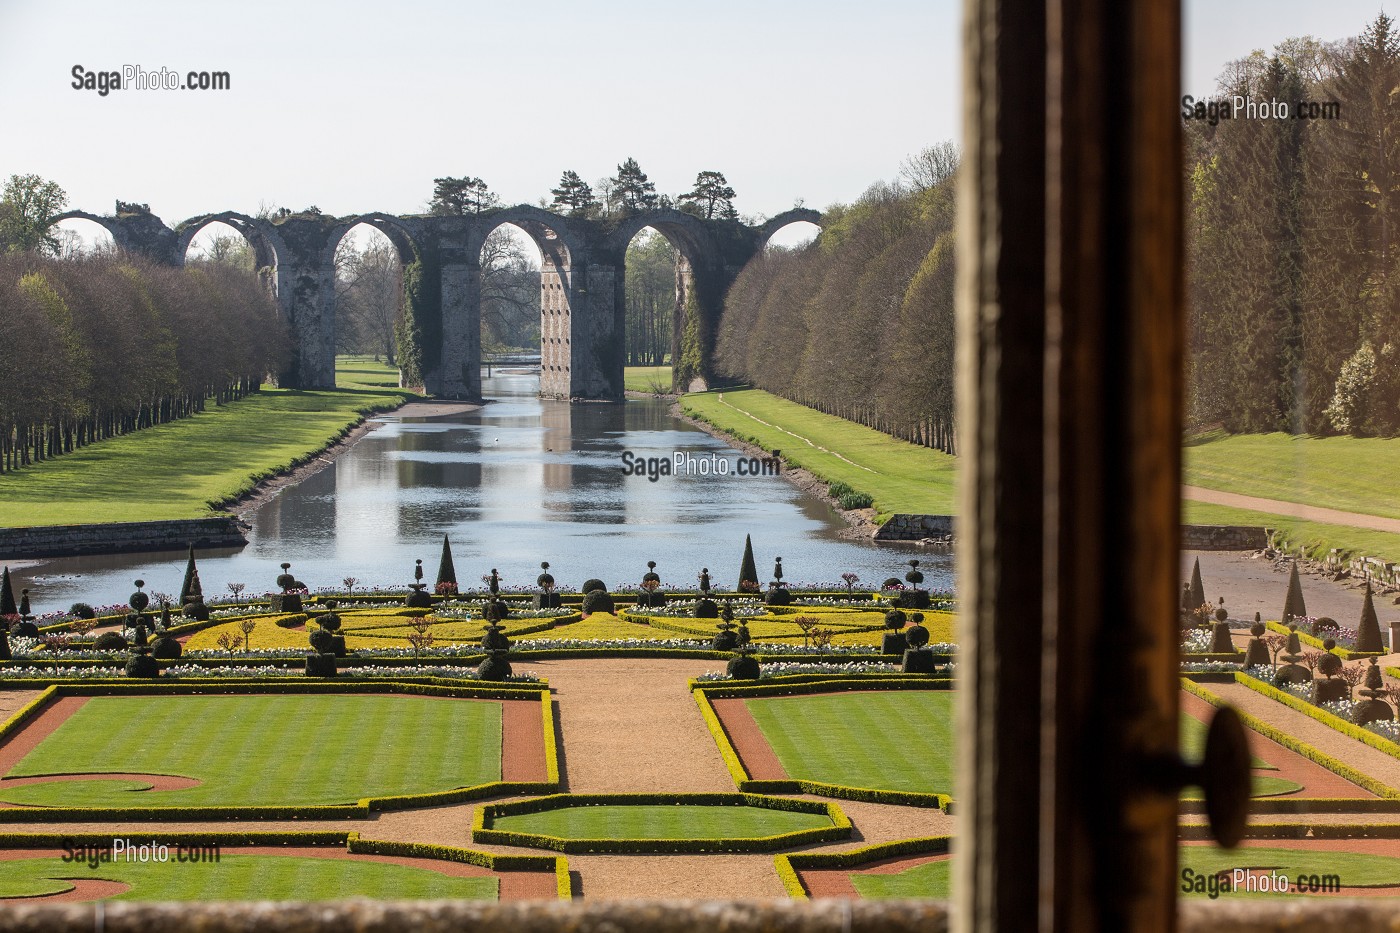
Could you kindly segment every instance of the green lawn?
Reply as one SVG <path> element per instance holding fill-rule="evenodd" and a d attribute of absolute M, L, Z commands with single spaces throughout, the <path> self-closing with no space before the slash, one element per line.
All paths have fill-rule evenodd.
<path fill-rule="evenodd" d="M 1206 724 L 1182 712 L 1180 719 L 1180 745 L 1182 757 L 1191 762 L 1198 762 L 1203 758 L 1208 728 Z M 1294 793 L 1303 789 L 1301 785 L 1289 780 L 1276 776 L 1253 774 L 1252 779 L 1252 797 L 1264 797 Z M 1278 771 L 1276 767 L 1256 756 L 1252 756 L 1252 769 Z M 1202 794 L 1199 788 L 1190 788 L 1182 793 L 1183 799 L 1200 799 Z"/>
<path fill-rule="evenodd" d="M 954 457 L 898 439 L 847 420 L 825 414 L 757 389 L 687 395 L 680 400 L 684 410 L 743 440 L 747 440 L 768 450 L 779 449 L 788 464 L 804 468 L 829 482 L 840 481 L 873 497 L 877 511 L 883 516 L 891 513 L 952 514 L 955 502 Z"/>
<path fill-rule="evenodd" d="M 663 805 L 640 804 L 565 807 L 533 813 L 494 817 L 489 825 L 491 829 L 544 835 L 570 839 L 727 839 L 758 838 L 803 830 L 829 827 L 833 824 L 827 815 L 778 810 L 747 806 Z"/>
<path fill-rule="evenodd" d="M 120 859 L 90 868 L 87 863 L 63 863 L 59 857 L 0 861 L 0 898 L 25 897 L 64 892 L 73 886 L 65 879 L 100 879 L 127 883 L 132 889 L 110 899 L 170 901 L 199 900 L 327 900 L 360 897 L 379 899 L 455 898 L 494 901 L 498 895 L 498 880 L 493 877 L 462 878 L 445 875 L 432 870 L 366 860 L 221 853 L 218 863 L 176 863 L 176 849 L 170 846 L 170 862 L 127 862 Z"/>
<path fill-rule="evenodd" d="M 950 897 L 950 887 L 952 862 L 951 858 L 944 858 L 895 873 L 863 874 L 854 873 L 849 876 L 852 884 L 862 898 L 871 899 L 897 898 L 901 899 L 918 898 L 946 899 Z"/>
<path fill-rule="evenodd" d="M 750 699 L 744 702 L 791 778 L 863 788 L 931 793 L 951 793 L 954 769 L 954 694 L 950 691 L 888 691 Z"/>
<path fill-rule="evenodd" d="M 672 367 L 668 365 L 660 366 L 626 366 L 624 373 L 624 386 L 627 391 L 646 393 L 670 393 L 672 389 Z"/>
<path fill-rule="evenodd" d="M 199 415 L 96 443 L 54 459 L 0 476 L 0 527 L 160 520 L 201 517 L 211 514 L 210 503 L 226 501 L 253 487 L 258 479 L 277 472 L 323 448 L 369 413 L 394 408 L 412 395 L 396 389 L 374 388 L 353 381 L 375 377 L 374 365 L 353 364 L 345 373 L 347 386 L 333 390 L 303 392 L 270 388 L 225 406 L 210 405 Z"/>
<path fill-rule="evenodd" d="M 181 775 L 204 783 L 184 790 L 142 790 L 143 783 L 127 780 L 98 779 L 0 787 L 0 798 L 14 804 L 81 807 L 241 805 L 252 806 L 346 804 L 364 797 L 435 792 L 496 781 L 501 779 L 501 706 L 498 702 L 402 696 L 243 695 L 94 697 L 12 768 L 9 777 L 57 774 L 116 773 Z"/>

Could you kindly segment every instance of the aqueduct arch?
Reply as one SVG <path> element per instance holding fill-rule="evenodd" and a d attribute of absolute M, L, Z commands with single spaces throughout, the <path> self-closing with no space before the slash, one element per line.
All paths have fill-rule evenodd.
<path fill-rule="evenodd" d="M 634 234 L 649 226 L 673 243 L 679 256 L 672 356 L 678 384 L 704 384 L 713 376 L 711 356 L 724 295 L 742 268 L 779 228 L 798 220 L 820 224 L 821 214 L 810 209 L 791 209 L 756 227 L 733 221 L 707 220 L 673 209 L 640 212 L 605 221 L 578 219 L 524 204 L 464 216 L 396 215 L 376 212 L 337 218 L 311 211 L 266 220 L 231 211 L 196 216 L 171 229 L 146 210 L 105 216 L 70 210 L 54 219 L 79 218 L 94 221 L 109 231 L 118 247 L 163 263 L 182 265 L 191 240 L 208 224 L 217 221 L 235 228 L 252 243 L 257 264 L 296 340 L 294 360 L 278 382 L 300 388 L 332 387 L 335 379 L 335 250 L 346 233 L 360 223 L 370 224 L 391 239 L 403 264 L 416 268 L 413 295 L 409 298 L 422 332 L 425 390 L 438 397 L 480 398 L 481 249 L 487 235 L 501 224 L 513 224 L 531 237 L 541 252 L 541 393 L 556 398 L 618 400 L 623 397 L 626 250 Z"/>

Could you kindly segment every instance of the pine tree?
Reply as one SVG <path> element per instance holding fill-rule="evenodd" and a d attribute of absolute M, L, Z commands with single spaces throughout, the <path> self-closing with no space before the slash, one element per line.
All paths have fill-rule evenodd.
<path fill-rule="evenodd" d="M 566 170 L 561 177 L 559 187 L 550 190 L 553 197 L 552 207 L 557 210 L 567 210 L 572 215 L 588 215 L 599 206 L 591 187 L 574 170 Z"/>
<path fill-rule="evenodd" d="M 445 583 L 450 583 L 453 587 L 457 587 L 457 581 L 454 564 L 449 542 L 448 536 L 444 534 L 441 557 L 436 580 L 436 584 L 440 586 Z"/>
<path fill-rule="evenodd" d="M 610 206 L 625 211 L 649 210 L 656 206 L 658 199 L 654 183 L 651 183 L 634 158 L 629 158 L 618 166 L 618 173 L 612 180 L 612 189 L 610 193 Z"/>
<path fill-rule="evenodd" d="M 738 579 L 738 590 L 743 591 L 745 583 L 750 583 L 756 588 L 758 584 L 757 573 L 750 536 L 746 535 L 745 547 Z"/>
<path fill-rule="evenodd" d="M 724 218 L 735 213 L 732 201 L 737 195 L 722 173 L 711 171 L 698 172 L 693 190 L 679 196 L 681 209 L 706 219 Z"/>
<path fill-rule="evenodd" d="M 477 214 L 499 205 L 499 198 L 489 190 L 487 183 L 479 177 L 447 177 L 434 179 L 434 192 L 429 205 L 430 214 L 442 216 Z"/>

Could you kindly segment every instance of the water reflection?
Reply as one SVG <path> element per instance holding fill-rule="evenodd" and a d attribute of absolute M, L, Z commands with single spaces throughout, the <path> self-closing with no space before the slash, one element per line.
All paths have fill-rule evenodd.
<path fill-rule="evenodd" d="M 621 454 L 668 459 L 674 451 L 735 458 L 729 447 L 671 416 L 666 400 L 633 400 L 623 405 L 575 404 L 537 399 L 537 376 L 498 374 L 483 384 L 492 402 L 476 412 L 446 420 L 407 422 L 389 418 L 323 471 L 283 491 L 250 516 L 249 544 L 242 550 L 201 553 L 201 576 L 206 595 L 222 594 L 227 582 L 247 583 L 247 594 L 270 590 L 283 560 L 311 587 L 338 585 L 348 575 L 370 584 L 405 585 L 418 557 L 432 574 L 444 531 L 451 537 L 459 579 L 467 587 L 494 565 L 510 584 L 531 584 L 543 559 L 564 585 L 575 587 L 594 575 L 614 585 L 635 584 L 653 559 L 665 581 L 691 585 L 701 566 L 709 566 L 717 585 L 734 585 L 746 534 L 752 535 L 761 573 L 781 554 L 788 580 L 838 582 L 841 572 L 855 571 L 866 585 L 902 573 L 909 555 L 920 556 L 932 587 L 951 586 L 950 559 L 912 549 L 841 540 L 836 534 L 844 525 L 829 507 L 777 477 L 626 476 Z M 138 575 L 155 591 L 178 592 L 185 555 L 172 552 L 47 561 L 19 570 L 18 579 L 34 589 L 36 612 L 62 608 L 78 598 L 97 604 L 124 601 Z"/>

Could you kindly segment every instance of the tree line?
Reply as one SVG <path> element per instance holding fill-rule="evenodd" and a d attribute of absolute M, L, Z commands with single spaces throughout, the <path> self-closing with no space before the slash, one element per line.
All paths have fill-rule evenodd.
<path fill-rule="evenodd" d="M 1395 241 L 1400 222 L 1400 41 L 1391 18 L 1382 13 L 1356 38 L 1328 43 L 1308 37 L 1284 41 L 1270 54 L 1259 51 L 1226 67 L 1214 100 L 1182 103 L 1187 141 L 1189 346 L 1188 411 L 1195 429 L 1216 425 L 1233 432 L 1387 435 L 1400 434 L 1400 252 Z M 1285 117 L 1233 112 L 1236 96 L 1253 103 L 1280 102 L 1290 108 Z"/>
<path fill-rule="evenodd" d="M 728 293 L 718 332 L 715 362 L 724 373 L 775 394 L 904 439 L 951 453 L 955 451 L 953 383 L 954 178 L 957 162 L 957 148 L 945 142 L 906 160 L 896 183 L 877 183 L 851 206 L 835 206 L 825 211 L 822 234 L 809 245 L 793 250 L 771 247 L 745 267 Z"/>
<path fill-rule="evenodd" d="M 0 332 L 6 335 L 7 374 L 0 382 L 0 473 L 68 452 L 95 441 L 195 414 L 211 399 L 218 405 L 257 391 L 265 375 L 286 366 L 291 342 L 267 290 L 254 275 L 221 262 L 192 262 L 184 268 L 172 268 L 113 253 L 63 260 L 15 250 L 0 253 Z"/>

